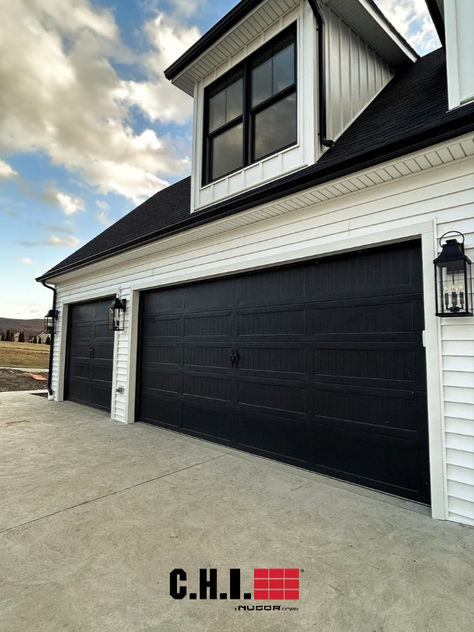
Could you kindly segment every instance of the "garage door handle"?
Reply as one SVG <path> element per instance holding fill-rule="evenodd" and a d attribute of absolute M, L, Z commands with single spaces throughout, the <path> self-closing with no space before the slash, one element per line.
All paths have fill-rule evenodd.
<path fill-rule="evenodd" d="M 237 366 L 240 360 L 240 355 L 237 349 L 232 349 L 230 356 L 232 366 Z"/>
<path fill-rule="evenodd" d="M 88 350 L 90 360 L 91 359 L 93 359 L 95 355 L 95 351 L 94 347 L 90 346 Z"/>

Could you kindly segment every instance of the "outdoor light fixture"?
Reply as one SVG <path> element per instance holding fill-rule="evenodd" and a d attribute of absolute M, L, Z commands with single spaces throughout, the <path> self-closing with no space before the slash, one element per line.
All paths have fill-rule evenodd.
<path fill-rule="evenodd" d="M 121 299 L 117 296 L 112 303 L 109 308 L 109 330 L 118 331 L 123 331 L 125 324 L 126 299 Z"/>
<path fill-rule="evenodd" d="M 58 310 L 50 309 L 44 318 L 44 332 L 48 334 L 55 334 L 55 322 L 58 318 Z"/>
<path fill-rule="evenodd" d="M 440 317 L 452 317 L 473 316 L 472 270 L 471 266 L 472 262 L 464 253 L 464 235 L 457 231 L 449 231 L 442 236 L 439 241 L 441 252 L 434 261 L 436 296 L 436 315 Z M 459 235 L 463 241 L 459 241 L 455 238 L 447 238 L 443 245 L 442 240 L 453 233 Z"/>

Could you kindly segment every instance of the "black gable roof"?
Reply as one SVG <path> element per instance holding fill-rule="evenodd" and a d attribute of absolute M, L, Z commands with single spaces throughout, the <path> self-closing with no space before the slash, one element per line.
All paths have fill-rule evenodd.
<path fill-rule="evenodd" d="M 171 226 L 188 217 L 190 212 L 190 190 L 191 178 L 188 177 L 160 191 L 151 197 L 69 256 L 53 268 L 41 278 L 49 277 L 52 273 L 65 268 L 75 267 L 79 263 L 84 262 L 86 263 L 107 256 L 109 252 L 116 252 L 126 248 L 129 243 L 142 243 L 150 233 L 155 233 L 161 229 Z"/>
<path fill-rule="evenodd" d="M 295 173 L 231 198 L 199 212 L 190 213 L 190 181 L 189 177 L 159 192 L 50 270 L 37 280 L 43 280 L 107 257 L 214 220 L 328 181 L 467 132 L 474 129 L 474 103 L 448 112 L 448 108 L 444 50 L 439 49 L 422 58 L 390 82 L 317 163 Z"/>

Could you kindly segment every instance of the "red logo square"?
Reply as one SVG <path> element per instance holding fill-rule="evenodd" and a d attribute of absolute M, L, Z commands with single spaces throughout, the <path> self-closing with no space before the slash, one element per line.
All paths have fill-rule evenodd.
<path fill-rule="evenodd" d="M 254 588 L 255 590 L 260 589 L 268 589 L 268 579 L 264 578 L 266 579 L 254 579 Z"/>
<path fill-rule="evenodd" d="M 295 589 L 298 590 L 299 588 L 299 579 L 286 579 L 285 577 L 285 586 L 284 586 L 286 590 L 291 590 Z"/>

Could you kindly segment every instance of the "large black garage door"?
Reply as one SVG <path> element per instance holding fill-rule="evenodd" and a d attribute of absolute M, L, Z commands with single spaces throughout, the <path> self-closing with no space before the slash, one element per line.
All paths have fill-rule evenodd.
<path fill-rule="evenodd" d="M 418 241 L 280 268 L 144 293 L 141 304 L 141 333 L 137 414 L 138 419 L 287 462 L 350 481 L 427 503 L 429 499 L 425 362 L 422 344 L 423 314 L 421 251 Z"/>
<path fill-rule="evenodd" d="M 108 308 L 111 304 L 112 298 L 70 306 L 69 315 L 68 344 L 66 378 L 66 399 L 109 411 L 111 406 L 111 397 L 113 361 L 114 332 L 108 329 Z"/>

